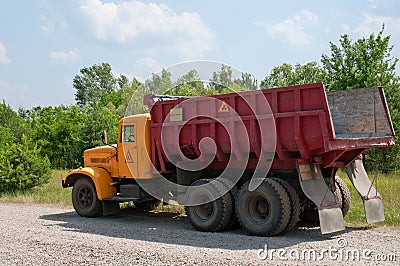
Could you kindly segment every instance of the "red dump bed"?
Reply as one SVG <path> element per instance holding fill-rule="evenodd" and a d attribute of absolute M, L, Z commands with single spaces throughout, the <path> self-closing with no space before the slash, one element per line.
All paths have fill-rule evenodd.
<path fill-rule="evenodd" d="M 249 158 L 246 168 L 252 169 L 263 154 L 271 151 L 271 144 L 275 150 L 272 169 L 295 169 L 297 160 L 307 160 L 314 163 L 320 163 L 322 168 L 345 166 L 349 163 L 367 148 L 388 146 L 394 144 L 393 139 L 394 132 L 383 90 L 379 87 L 344 91 L 326 92 L 322 83 L 303 85 L 226 94 L 207 97 L 179 98 L 146 95 L 143 102 L 149 106 L 151 117 L 152 162 L 158 171 L 162 173 L 174 171 L 174 164 L 187 158 L 194 159 L 200 156 L 199 141 L 207 136 L 215 141 L 216 149 L 206 146 L 202 153 L 216 154 L 209 168 L 224 168 L 229 159 L 238 161 Z M 273 137 L 272 125 L 276 126 L 276 143 Z M 249 149 L 240 143 L 249 141 Z M 235 141 L 239 145 L 232 145 L 231 141 Z M 175 141 L 179 136 L 179 144 Z"/>

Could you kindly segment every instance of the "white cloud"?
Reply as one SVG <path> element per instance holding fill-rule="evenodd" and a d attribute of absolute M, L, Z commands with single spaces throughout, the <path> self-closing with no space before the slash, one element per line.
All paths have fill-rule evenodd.
<path fill-rule="evenodd" d="M 270 37 L 275 39 L 279 39 L 286 43 L 293 45 L 302 45 L 311 43 L 313 39 L 312 35 L 305 30 L 306 26 L 316 24 L 319 22 L 318 16 L 308 10 L 304 10 L 294 16 L 286 19 L 276 24 L 270 25 L 264 25 L 266 34 Z"/>
<path fill-rule="evenodd" d="M 135 66 L 138 68 L 143 69 L 151 73 L 155 73 L 159 72 L 162 68 L 160 64 L 153 58 L 149 57 L 145 57 L 138 60 L 136 62 Z"/>
<path fill-rule="evenodd" d="M 11 61 L 7 56 L 7 48 L 2 44 L 4 43 L 0 42 L 0 64 L 7 64 L 11 63 Z"/>
<path fill-rule="evenodd" d="M 73 51 L 71 50 L 66 52 L 62 51 L 51 51 L 49 54 L 50 57 L 54 60 L 58 61 L 73 62 L 77 61 L 79 58 L 79 54 L 77 51 Z"/>
<path fill-rule="evenodd" d="M 21 107 L 27 107 L 29 108 L 33 106 L 37 106 L 42 103 L 36 98 L 36 94 L 33 96 L 32 89 L 28 86 L 24 84 L 19 83 L 11 84 L 5 81 L 0 80 L 0 101 L 4 101 L 9 104 L 15 109 Z"/>
<path fill-rule="evenodd" d="M 377 7 L 377 5 L 376 5 L 374 0 L 368 0 L 369 3 L 368 4 L 371 9 L 376 9 Z"/>
<path fill-rule="evenodd" d="M 195 12 L 191 13 L 187 12 L 177 14 L 165 4 L 155 4 L 151 3 L 147 4 L 139 1 L 121 1 L 108 3 L 104 3 L 99 0 L 86 0 L 81 3 L 80 9 L 87 19 L 94 35 L 99 40 L 115 42 L 122 44 L 126 43 L 135 45 L 139 42 L 146 42 L 143 46 L 147 46 L 172 50 L 187 58 L 191 58 L 199 56 L 215 48 L 215 36 L 212 30 L 206 26 L 199 14 Z"/>
<path fill-rule="evenodd" d="M 345 32 L 349 32 L 351 28 L 348 24 L 342 24 L 341 27 L 342 31 Z"/>
<path fill-rule="evenodd" d="M 387 16 L 379 16 L 367 13 L 362 14 L 362 20 L 356 25 L 352 31 L 362 36 L 370 35 L 370 34 L 374 32 L 377 33 L 381 30 L 382 25 L 385 24 L 385 32 L 390 32 L 390 34 L 400 35 L 400 18 L 398 18 Z"/>
<path fill-rule="evenodd" d="M 300 17 L 299 15 L 295 16 L 296 20 L 299 21 L 304 21 L 303 17 L 305 20 L 310 22 L 313 23 L 318 23 L 319 21 L 318 16 L 308 10 L 302 10 Z"/>
<path fill-rule="evenodd" d="M 153 58 L 149 57 L 145 57 L 140 59 L 136 60 L 134 67 L 134 69 L 135 77 L 138 81 L 143 82 L 148 78 L 154 73 L 156 74 L 158 73 L 162 70 L 163 66 L 160 65 L 158 61 Z"/>
<path fill-rule="evenodd" d="M 58 31 L 60 30 L 67 29 L 68 27 L 68 25 L 66 21 L 64 20 L 60 20 L 52 21 L 43 16 L 41 19 L 42 20 L 44 24 L 41 28 L 43 32 L 49 33 L 53 33 Z"/>

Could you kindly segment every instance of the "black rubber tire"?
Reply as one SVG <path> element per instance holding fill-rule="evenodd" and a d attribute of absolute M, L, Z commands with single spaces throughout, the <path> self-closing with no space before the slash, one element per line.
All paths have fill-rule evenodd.
<path fill-rule="evenodd" d="M 351 199 L 350 192 L 346 184 L 339 176 L 335 176 L 335 181 L 336 189 L 334 192 L 334 194 L 337 198 L 342 211 L 343 217 L 345 217 L 349 210 L 351 203 Z M 314 226 L 319 224 L 319 218 L 318 211 L 314 203 L 311 203 L 306 205 L 303 212 L 300 215 L 300 220 L 306 225 Z M 307 198 L 307 202 L 309 201 Z"/>
<path fill-rule="evenodd" d="M 102 202 L 98 199 L 96 191 L 95 186 L 92 181 L 92 180 L 87 177 L 80 177 L 74 184 L 72 191 L 72 200 L 75 211 L 82 217 L 98 217 L 103 215 L 103 209 Z"/>
<path fill-rule="evenodd" d="M 236 202 L 236 214 L 243 230 L 249 235 L 262 236 L 273 236 L 282 233 L 289 223 L 290 215 L 290 205 L 289 198 L 284 188 L 277 182 L 271 179 L 264 179 L 260 186 L 253 191 L 249 191 L 248 189 L 250 181 L 244 183 L 239 191 Z"/>
<path fill-rule="evenodd" d="M 229 222 L 225 229 L 226 230 L 231 230 L 235 229 L 240 228 L 240 225 L 236 216 L 235 207 L 235 203 L 238 192 L 237 186 L 236 185 L 231 189 L 230 189 L 228 193 L 231 198 L 232 206 L 232 213 L 230 219 L 229 217 Z M 225 190 L 229 187 L 231 187 L 231 181 L 227 179 L 223 178 L 218 178 L 217 180 L 224 185 Z"/>
<path fill-rule="evenodd" d="M 341 206 L 342 213 L 344 218 L 348 212 L 350 208 L 351 202 L 351 197 L 349 189 L 346 184 L 339 176 L 335 176 L 335 183 L 336 187 L 335 194 L 339 199 L 339 202 Z"/>
<path fill-rule="evenodd" d="M 296 226 L 299 221 L 300 213 L 300 199 L 298 193 L 292 184 L 291 184 L 285 180 L 278 178 L 274 178 L 272 179 L 276 181 L 281 185 L 282 185 L 289 197 L 290 205 L 290 217 L 289 222 L 287 226 L 282 233 L 284 233 L 292 231 Z"/>
<path fill-rule="evenodd" d="M 192 206 L 185 206 L 185 210 L 191 224 L 194 228 L 200 231 L 214 232 L 221 231 L 227 228 L 231 219 L 233 210 L 232 200 L 228 192 L 226 194 L 211 202 L 202 205 Z M 212 183 L 212 185 L 195 189 L 193 188 L 188 189 L 186 196 L 186 203 L 191 201 L 188 199 L 200 197 L 207 199 L 210 199 L 216 195 L 220 195 L 222 190 L 222 184 L 216 181 Z M 211 180 L 201 179 L 194 182 L 191 186 L 200 186 L 211 182 Z"/>
<path fill-rule="evenodd" d="M 300 214 L 300 219 L 302 227 L 303 226 L 318 226 L 319 224 L 319 216 L 318 211 L 316 206 L 313 202 L 304 196 L 305 197 L 302 202 L 303 209 Z"/>

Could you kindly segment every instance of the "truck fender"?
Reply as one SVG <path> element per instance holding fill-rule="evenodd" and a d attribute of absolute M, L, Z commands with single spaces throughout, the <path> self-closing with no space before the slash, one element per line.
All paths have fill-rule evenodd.
<path fill-rule="evenodd" d="M 117 195 L 117 190 L 114 185 L 114 182 L 111 177 L 109 173 L 105 169 L 101 168 L 96 168 L 86 167 L 84 168 L 79 168 L 74 170 L 70 170 L 67 175 L 63 178 L 62 183 L 62 187 L 68 187 L 73 186 L 76 181 L 83 176 L 91 179 L 95 186 L 98 199 L 101 200 Z"/>

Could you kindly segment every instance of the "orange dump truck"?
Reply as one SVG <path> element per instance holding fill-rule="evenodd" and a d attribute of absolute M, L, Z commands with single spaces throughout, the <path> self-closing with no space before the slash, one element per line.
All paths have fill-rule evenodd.
<path fill-rule="evenodd" d="M 371 223 L 384 219 L 382 199 L 370 181 L 360 159 L 362 152 L 369 148 L 394 145 L 394 132 L 383 89 L 379 87 L 344 91 L 326 92 L 322 83 L 217 95 L 209 97 L 177 97 L 146 95 L 143 102 L 149 106 L 150 113 L 125 117 L 120 121 L 118 143 L 88 150 L 84 154 L 84 167 L 70 171 L 63 181 L 63 187 L 73 186 L 72 197 L 75 210 L 82 216 L 92 217 L 119 211 L 119 202 L 134 201 L 137 206 L 150 205 L 158 200 L 177 202 L 184 205 L 189 220 L 196 229 L 204 231 L 222 231 L 239 223 L 247 234 L 262 236 L 272 236 L 292 230 L 300 220 L 319 220 L 322 234 L 344 230 L 343 218 L 350 206 L 350 196 L 347 186 L 336 174 L 338 168 L 345 167 L 351 181 L 360 194 L 364 202 L 367 221 Z"/>

